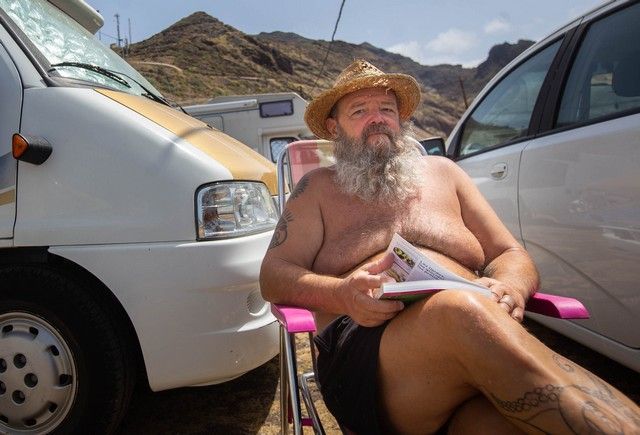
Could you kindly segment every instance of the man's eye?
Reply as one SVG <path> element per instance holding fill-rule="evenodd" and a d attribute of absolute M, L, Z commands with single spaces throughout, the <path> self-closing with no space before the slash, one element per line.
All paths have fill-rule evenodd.
<path fill-rule="evenodd" d="M 359 109 L 352 111 L 351 117 L 352 116 L 360 115 L 364 113 L 364 110 L 362 109 Z"/>

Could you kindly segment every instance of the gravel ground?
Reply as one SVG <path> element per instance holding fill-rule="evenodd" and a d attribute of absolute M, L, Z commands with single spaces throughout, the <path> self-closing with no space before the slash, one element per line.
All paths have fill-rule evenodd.
<path fill-rule="evenodd" d="M 235 380 L 217 386 L 178 389 L 154 393 L 141 388 L 135 395 L 129 412 L 122 424 L 120 435 L 139 434 L 279 434 L 278 383 L 278 357 L 264 365 Z M 579 363 L 584 367 L 601 377 L 640 404 L 640 374 L 616 363 L 605 357 L 534 322 L 527 320 L 526 325 L 533 334 L 560 354 Z M 322 416 L 328 434 L 340 434 L 332 417 L 323 409 Z M 303 361 L 302 366 L 309 362 Z"/>

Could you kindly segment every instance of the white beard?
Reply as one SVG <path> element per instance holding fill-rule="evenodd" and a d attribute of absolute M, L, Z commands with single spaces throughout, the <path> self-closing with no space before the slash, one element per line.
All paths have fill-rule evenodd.
<path fill-rule="evenodd" d="M 338 137 L 335 141 L 335 151 L 336 157 L 335 176 L 338 186 L 344 193 L 356 196 L 366 202 L 378 202 L 384 204 L 392 204 L 401 202 L 416 194 L 419 178 L 418 164 L 421 154 L 411 138 L 411 126 L 405 122 L 401 127 L 400 132 L 395 134 L 384 124 L 373 124 L 364 129 L 360 138 L 354 139 L 347 137 L 338 125 Z M 368 137 L 375 133 L 381 133 L 373 144 L 366 143 Z"/>

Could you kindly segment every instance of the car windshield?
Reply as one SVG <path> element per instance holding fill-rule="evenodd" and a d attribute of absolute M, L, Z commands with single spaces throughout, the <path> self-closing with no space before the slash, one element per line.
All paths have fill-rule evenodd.
<path fill-rule="evenodd" d="M 50 64 L 42 66 L 53 76 L 81 80 L 116 89 L 128 93 L 147 96 L 151 93 L 162 96 L 149 82 L 124 60 L 73 19 L 45 0 L 0 0 L 0 7 Z"/>

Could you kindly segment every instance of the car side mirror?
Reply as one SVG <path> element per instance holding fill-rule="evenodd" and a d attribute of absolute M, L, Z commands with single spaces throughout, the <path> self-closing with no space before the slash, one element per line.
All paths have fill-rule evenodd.
<path fill-rule="evenodd" d="M 445 156 L 445 144 L 443 138 L 439 137 L 433 137 L 418 141 L 422 146 L 425 150 L 428 155 L 434 155 Z"/>

